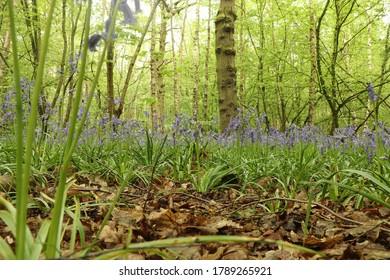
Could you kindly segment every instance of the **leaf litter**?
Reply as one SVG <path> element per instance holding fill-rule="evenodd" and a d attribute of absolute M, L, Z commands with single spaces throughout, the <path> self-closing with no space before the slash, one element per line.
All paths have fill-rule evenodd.
<path fill-rule="evenodd" d="M 383 259 L 390 259 L 390 210 L 382 206 L 368 205 L 359 211 L 350 206 L 335 205 L 330 201 L 312 202 L 307 229 L 305 223 L 309 200 L 303 192 L 298 194 L 295 199 L 268 197 L 255 186 L 218 188 L 205 193 L 198 193 L 190 183 L 178 183 L 164 177 L 154 180 L 149 190 L 143 183 L 132 182 L 125 189 L 104 226 L 102 225 L 111 203 L 120 188 L 116 182 L 109 182 L 98 176 L 74 175 L 69 179 L 74 181 L 68 192 L 67 207 L 74 210 L 72 200 L 78 199 L 81 205 L 80 218 L 84 238 L 78 231 L 75 248 L 71 249 L 71 233 L 73 221 L 69 215 L 65 214 L 64 225 L 65 233 L 61 245 L 63 259 L 93 258 L 104 254 L 121 259 L 173 259 L 208 260 L 246 260 L 257 259 L 280 260 L 323 259 L 339 260 L 344 259 L 364 260 Z M 121 251 L 131 244 L 175 238 L 192 237 L 197 236 L 220 236 L 240 236 L 271 240 L 276 242 L 212 242 L 188 244 L 151 249 Z M 29 208 L 28 225 L 33 233 L 37 233 L 43 220 L 50 217 L 42 202 L 54 196 L 54 187 L 48 187 L 44 189 L 38 189 L 30 194 L 31 201 L 35 201 L 35 207 Z M 0 234 L 11 246 L 15 241 L 10 229 L 0 222 Z M 282 246 L 278 241 L 293 245 L 299 245 L 317 252 L 311 253 L 294 246 Z M 273 213 L 267 210 L 269 206 L 278 204 L 282 206 L 279 211 Z M 267 184 L 273 183 L 268 179 Z"/>

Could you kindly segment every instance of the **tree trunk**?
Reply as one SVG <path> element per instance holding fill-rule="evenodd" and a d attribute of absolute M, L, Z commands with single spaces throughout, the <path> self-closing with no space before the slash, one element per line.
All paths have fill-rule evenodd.
<path fill-rule="evenodd" d="M 119 119 L 123 113 L 124 103 L 130 83 L 131 76 L 139 53 L 140 53 L 143 42 L 151 24 L 155 17 L 155 14 L 157 7 L 161 0 L 155 0 L 152 7 L 150 14 L 143 30 L 135 51 L 131 58 L 127 72 L 126 77 L 123 88 L 122 88 L 120 96 L 119 104 L 118 108 L 114 112 L 116 117 Z"/>
<path fill-rule="evenodd" d="M 322 20 L 323 20 L 328 9 L 329 8 L 330 0 L 327 0 L 324 8 L 318 20 L 316 27 L 316 32 L 315 36 L 316 42 L 316 58 L 318 77 L 320 92 L 325 98 L 328 104 L 329 108 L 331 112 L 331 117 L 330 134 L 332 135 L 334 132 L 336 127 L 338 127 L 338 116 L 336 115 L 338 112 L 336 109 L 336 104 L 334 104 L 335 100 L 331 96 L 326 86 L 324 73 L 322 71 L 321 57 L 320 46 L 320 39 Z"/>
<path fill-rule="evenodd" d="M 110 38 L 107 42 L 108 46 L 107 47 L 107 57 L 106 61 L 107 73 L 107 94 L 108 98 L 107 103 L 107 109 L 109 117 L 110 122 L 111 121 L 113 116 L 114 110 L 114 79 L 114 40 Z"/>
<path fill-rule="evenodd" d="M 245 90 L 245 67 L 243 67 L 245 54 L 245 44 L 246 36 L 244 36 L 244 29 L 246 28 L 245 24 L 241 23 L 239 31 L 239 56 L 241 59 L 240 63 L 242 67 L 239 67 L 238 89 L 237 97 L 238 95 L 238 103 L 241 108 L 245 106 L 246 101 Z M 241 0 L 240 3 L 240 18 L 244 18 L 245 14 L 245 0 Z"/>
<path fill-rule="evenodd" d="M 276 95 L 279 101 L 278 105 L 278 112 L 280 125 L 278 126 L 283 133 L 287 127 L 287 103 L 283 85 L 283 80 L 286 67 L 286 63 L 288 54 L 287 45 L 288 36 L 287 25 L 288 24 L 284 23 L 283 46 L 281 50 L 280 58 L 276 61 L 274 66 L 275 72 L 273 73 L 275 78 L 275 89 Z M 272 20 L 271 26 L 272 32 L 271 34 L 272 38 L 272 49 L 277 50 L 279 46 L 279 43 L 277 43 L 277 36 L 275 33 L 276 27 L 275 29 L 274 23 L 276 20 Z M 281 55 L 284 54 L 284 57 Z"/>
<path fill-rule="evenodd" d="M 31 79 L 35 80 L 36 71 L 39 61 L 39 55 L 41 35 L 41 31 L 39 23 L 37 3 L 36 0 L 31 1 L 31 8 L 29 5 L 30 1 L 25 0 L 21 1 L 26 24 L 28 30 L 28 34 L 30 38 L 31 48 L 33 55 L 33 71 Z"/>
<path fill-rule="evenodd" d="M 64 129 L 69 120 L 71 110 L 73 102 L 73 94 L 75 86 L 74 76 L 76 72 L 68 66 L 68 70 L 70 73 L 70 75 L 63 90 L 62 97 L 62 104 L 66 104 L 64 102 L 66 98 L 68 99 L 67 106 L 63 119 L 62 126 Z M 70 15 L 71 20 L 72 30 L 70 35 L 69 56 L 69 61 L 74 61 L 75 49 L 75 39 L 77 31 L 77 27 L 79 26 L 79 20 L 81 15 L 82 9 L 82 5 L 78 5 L 78 10 L 75 17 L 73 11 L 73 4 L 71 4 L 71 17 Z"/>
<path fill-rule="evenodd" d="M 320 92 L 325 98 L 331 112 L 331 124 L 329 133 L 332 135 L 339 126 L 339 114 L 342 106 L 346 104 L 345 102 L 339 102 L 338 81 L 337 70 L 338 56 L 341 50 L 339 46 L 339 40 L 342 28 L 346 23 L 347 18 L 351 15 L 356 2 L 353 0 L 346 1 L 342 3 L 340 1 L 334 0 L 335 20 L 335 24 L 333 34 L 333 41 L 331 59 L 327 66 L 330 76 L 330 86 L 329 90 L 326 88 L 324 74 L 322 73 L 320 49 L 320 45 L 321 23 L 329 6 L 330 0 L 328 0 L 322 13 L 318 21 L 316 29 L 316 45 L 317 67 L 320 88 Z M 349 7 L 346 4 L 351 3 Z M 342 10 L 347 9 L 347 12 Z"/>
<path fill-rule="evenodd" d="M 150 115 L 151 127 L 152 131 L 155 131 L 157 128 L 157 121 L 156 123 L 157 117 L 157 82 L 158 70 L 156 52 L 156 34 L 157 36 L 155 18 L 153 18 L 151 25 L 151 29 L 150 52 L 150 63 L 151 79 L 150 83 L 151 99 L 150 103 L 151 109 Z"/>
<path fill-rule="evenodd" d="M 253 40 L 252 35 L 249 36 L 254 49 L 256 53 L 258 59 L 257 74 L 257 87 L 256 110 L 259 118 L 264 116 L 264 120 L 266 125 L 267 131 L 270 129 L 270 124 L 267 111 L 268 111 L 267 107 L 266 96 L 266 90 L 264 78 L 264 57 L 263 52 L 260 52 L 256 49 L 265 50 L 265 44 L 264 21 L 264 15 L 266 3 L 262 1 L 258 2 L 257 1 L 259 14 L 258 16 L 260 38 L 259 39 L 259 46 L 257 47 Z M 264 112 L 261 115 L 261 109 Z"/>
<path fill-rule="evenodd" d="M 208 3 L 208 11 L 207 32 L 207 40 L 205 54 L 205 63 L 204 84 L 203 105 L 203 117 L 204 121 L 207 121 L 208 117 L 208 111 L 209 103 L 208 105 L 209 85 L 209 69 L 210 51 L 209 53 L 211 42 L 211 0 L 209 0 Z"/>
<path fill-rule="evenodd" d="M 171 28 L 170 32 L 171 38 L 171 42 L 172 46 L 171 47 L 172 55 L 173 75 L 173 89 L 174 107 L 174 111 L 175 115 L 179 113 L 179 106 L 177 101 L 178 91 L 178 79 L 177 62 L 175 44 L 174 19 L 174 13 L 173 9 L 171 9 L 170 13 L 170 28 Z M 173 0 L 170 0 L 170 5 L 172 8 L 173 4 Z"/>
<path fill-rule="evenodd" d="M 372 45 L 371 30 L 371 26 L 370 24 L 367 28 L 368 35 L 367 42 L 367 72 L 368 76 L 372 73 Z M 371 110 L 372 103 L 369 97 L 370 96 L 367 96 L 366 115 L 367 120 L 368 118 L 370 113 L 372 109 Z M 364 127 L 367 129 L 368 127 L 368 123 L 366 122 Z M 367 81 L 371 82 L 371 80 L 369 80 Z M 368 79 L 369 79 L 369 77 L 367 77 Z M 377 118 L 376 121 L 378 121 Z"/>
<path fill-rule="evenodd" d="M 275 76 L 276 80 L 275 79 L 276 84 L 276 88 L 277 94 L 279 97 L 280 107 L 279 111 L 280 125 L 280 131 L 284 132 L 285 130 L 286 132 L 287 124 L 287 103 L 284 94 L 282 85 L 283 81 L 283 77 L 284 71 L 285 66 L 283 66 L 283 70 L 278 68 L 280 68 L 279 61 L 278 63 L 277 72 Z"/>
<path fill-rule="evenodd" d="M 195 30 L 193 38 L 193 53 L 194 75 L 193 96 L 193 116 L 196 121 L 200 120 L 199 119 L 199 63 L 200 57 L 199 44 L 199 40 L 200 18 L 200 1 L 198 0 L 196 2 L 196 15 Z"/>
<path fill-rule="evenodd" d="M 68 46 L 67 31 L 66 27 L 67 11 L 66 4 L 67 0 L 62 0 L 62 13 L 61 30 L 63 42 L 62 56 L 60 66 L 60 70 L 58 82 L 56 90 L 54 96 L 52 100 L 52 107 L 55 108 L 55 107 L 63 86 L 65 77 L 65 68 L 66 58 L 68 54 Z M 59 116 L 61 115 L 60 113 Z M 59 123 L 60 125 L 60 120 Z"/>
<path fill-rule="evenodd" d="M 157 89 L 156 88 L 158 102 L 157 103 L 158 108 L 157 117 L 157 122 L 159 127 L 163 129 L 163 123 L 165 108 L 165 86 L 164 81 L 163 70 L 165 63 L 166 42 L 167 30 L 167 20 L 164 9 L 164 7 L 161 3 L 161 19 L 159 37 L 160 35 L 159 42 L 159 48 L 157 62 L 156 61 L 157 67 L 157 79 L 156 83 Z"/>
<path fill-rule="evenodd" d="M 234 41 L 234 23 L 237 17 L 235 11 L 235 0 L 220 0 L 220 4 L 215 23 L 216 33 L 215 37 L 217 78 L 217 85 L 219 97 L 220 129 L 222 133 L 227 129 L 232 118 L 237 115 L 237 91 L 236 78 L 235 55 L 236 53 Z"/>
<path fill-rule="evenodd" d="M 385 84 L 386 76 L 387 71 L 388 73 L 387 66 L 390 56 L 390 24 L 388 24 L 387 29 L 385 40 L 385 44 L 383 54 L 382 62 L 381 67 L 381 71 L 379 85 L 377 92 L 378 100 L 380 100 L 382 95 L 383 85 Z M 380 110 L 379 112 L 379 107 L 378 104 L 375 108 L 375 113 L 377 118 L 380 119 L 379 116 Z"/>
<path fill-rule="evenodd" d="M 5 71 L 8 66 L 7 62 L 8 56 L 10 52 L 9 50 L 10 48 L 10 41 L 11 43 L 10 37 L 11 39 L 9 28 L 6 29 L 4 37 L 3 39 L 2 52 L 5 55 L 2 55 L 0 62 L 0 90 L 2 90 L 2 86 L 4 77 L 5 75 Z"/>
<path fill-rule="evenodd" d="M 310 25 L 309 37 L 310 43 L 310 75 L 309 98 L 309 108 L 307 120 L 308 125 L 314 125 L 315 105 L 315 96 L 317 89 L 317 83 L 316 79 L 317 75 L 316 52 L 315 26 L 315 22 L 314 7 L 313 0 L 309 0 Z"/>
<path fill-rule="evenodd" d="M 179 55 L 179 60 L 178 65 L 179 63 L 179 69 L 183 69 L 183 53 L 185 49 L 185 36 L 187 21 L 187 12 L 189 4 L 189 0 L 185 0 L 184 11 L 181 29 L 181 38 L 178 51 Z M 181 85 L 182 79 L 182 72 L 181 70 L 178 76 L 178 85 L 179 83 L 177 95 L 174 98 L 175 109 L 179 114 L 180 112 L 180 104 L 182 89 Z"/>
<path fill-rule="evenodd" d="M 41 46 L 41 27 L 39 15 L 38 6 L 37 0 L 33 0 L 29 1 L 25 0 L 21 0 L 22 4 L 23 11 L 25 15 L 25 20 L 31 45 L 31 49 L 33 56 L 33 69 L 31 77 L 31 81 L 35 81 L 37 73 L 37 69 L 39 64 L 39 59 Z M 39 116 L 43 116 L 46 112 L 46 97 L 44 91 L 44 87 L 42 87 L 40 94 L 40 101 L 38 105 L 38 110 Z M 46 131 L 47 127 L 47 119 L 43 118 L 42 117 L 41 122 L 43 131 Z"/>

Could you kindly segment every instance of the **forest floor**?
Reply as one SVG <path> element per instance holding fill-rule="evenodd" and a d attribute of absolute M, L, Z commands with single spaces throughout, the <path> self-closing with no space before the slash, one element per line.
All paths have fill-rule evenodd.
<path fill-rule="evenodd" d="M 236 236 L 257 238 L 259 242 L 214 242 L 198 243 L 195 238 L 192 244 L 164 246 L 152 249 L 147 247 L 120 253 L 119 259 L 153 259 L 238 260 L 257 259 L 280 260 L 321 259 L 390 259 L 390 209 L 379 206 L 367 206 L 358 211 L 351 206 L 336 205 L 328 200 L 312 202 L 307 233 L 305 237 L 305 220 L 308 209 L 308 198 L 303 192 L 298 194 L 295 199 L 275 199 L 261 192 L 259 188 L 234 186 L 212 190 L 207 193 L 197 192 L 190 183 L 180 184 L 164 177 L 154 179 L 150 188 L 141 183 L 127 185 L 120 195 L 119 200 L 101 231 L 99 237 L 95 238 L 107 212 L 119 189 L 118 183 L 107 181 L 98 176 L 72 174 L 68 181 L 74 180 L 73 185 L 69 188 L 67 202 L 68 207 L 74 206 L 76 196 L 80 202 L 80 221 L 83 227 L 83 235 L 77 235 L 75 244 L 72 249 L 71 240 L 73 219 L 65 213 L 64 222 L 65 233 L 63 239 L 61 257 L 67 259 L 92 258 L 122 250 L 127 244 L 146 243 L 150 241 L 184 237 L 207 236 Z M 29 212 L 28 223 L 32 233 L 38 230 L 43 219 L 51 216 L 38 208 L 31 208 Z M 32 199 L 45 195 L 54 197 L 54 186 L 43 189 L 37 189 L 30 194 Z M 0 223 L 0 235 L 12 244 L 12 235 L 4 225 Z M 265 209 L 277 204 L 282 211 L 271 213 Z M 272 185 L 272 178 L 264 178 L 259 184 Z M 295 244 L 314 250 L 317 254 L 298 248 Z"/>

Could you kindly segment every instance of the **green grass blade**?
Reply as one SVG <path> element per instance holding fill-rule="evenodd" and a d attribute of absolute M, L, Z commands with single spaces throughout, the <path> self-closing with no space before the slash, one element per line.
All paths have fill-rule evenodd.
<path fill-rule="evenodd" d="M 0 211 L 0 220 L 2 220 L 7 226 L 14 235 L 15 235 L 16 231 L 16 229 L 15 216 L 13 215 L 9 212 L 5 211 L 1 210 L 3 211 Z"/>
<path fill-rule="evenodd" d="M 50 221 L 45 219 L 41 225 L 31 249 L 30 258 L 31 259 L 35 260 L 39 259 L 40 256 L 44 247 L 47 237 L 50 226 Z"/>
<path fill-rule="evenodd" d="M 13 1 L 8 1 L 9 14 L 10 18 L 10 26 L 12 42 L 12 48 L 14 68 L 14 81 L 16 96 L 16 147 L 16 168 L 17 198 L 17 202 L 19 225 L 17 230 L 21 239 L 16 240 L 16 255 L 18 259 L 24 259 L 24 247 L 23 243 L 24 237 L 24 226 L 26 222 L 26 211 L 28 186 L 27 181 L 23 179 L 23 129 L 23 119 L 22 96 L 20 81 L 21 80 L 18 50 L 17 38 L 14 13 L 14 6 Z"/>
<path fill-rule="evenodd" d="M 313 185 L 319 185 L 325 183 L 332 185 L 333 184 L 339 186 L 339 187 L 347 189 L 357 194 L 359 194 L 373 201 L 390 209 L 390 203 L 388 203 L 360 189 L 340 183 L 329 180 L 323 179 L 319 180 Z"/>
<path fill-rule="evenodd" d="M 125 249 L 113 250 L 106 252 L 101 252 L 96 254 L 95 257 L 97 259 L 102 259 L 115 258 L 122 255 L 139 250 L 143 250 L 181 246 L 197 244 L 214 243 L 240 243 L 253 242 L 265 244 L 275 244 L 284 247 L 288 247 L 296 249 L 315 255 L 319 255 L 324 256 L 324 255 L 318 252 L 308 248 L 298 245 L 282 241 L 261 238 L 242 236 L 229 236 L 219 235 L 217 236 L 206 236 L 184 237 L 152 241 L 139 243 L 129 244 Z"/>
<path fill-rule="evenodd" d="M 16 259 L 16 256 L 7 242 L 1 237 L 0 238 L 0 260 L 12 260 Z"/>
<path fill-rule="evenodd" d="M 51 259 L 58 257 L 59 253 L 60 239 L 60 235 L 63 218 L 65 200 L 66 196 L 66 180 L 67 170 L 75 147 L 78 140 L 78 137 L 74 135 L 77 121 L 77 117 L 81 100 L 83 81 L 85 72 L 88 49 L 88 40 L 90 24 L 92 1 L 89 0 L 86 12 L 85 27 L 83 42 L 82 55 L 80 68 L 74 103 L 73 105 L 69 127 L 64 154 L 64 160 L 61 169 L 59 182 L 56 193 L 51 225 L 48 238 L 48 248 L 46 254 L 47 258 Z"/>
<path fill-rule="evenodd" d="M 356 174 L 366 178 L 371 181 L 382 189 L 388 195 L 390 195 L 390 186 L 389 188 L 390 182 L 387 182 L 387 184 L 385 184 L 374 177 L 371 173 L 363 171 L 357 170 L 345 169 L 347 170 L 342 170 L 339 172 L 347 172 Z"/>

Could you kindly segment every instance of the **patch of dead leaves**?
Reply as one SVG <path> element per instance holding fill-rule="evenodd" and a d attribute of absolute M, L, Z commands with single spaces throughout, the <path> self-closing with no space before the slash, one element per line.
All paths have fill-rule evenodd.
<path fill-rule="evenodd" d="M 179 184 L 167 178 L 156 179 L 150 191 L 144 184 L 136 187 L 129 185 L 121 195 L 118 205 L 113 209 L 106 224 L 102 228 L 102 222 L 109 209 L 109 204 L 118 192 L 118 185 L 106 182 L 101 176 L 77 176 L 68 193 L 68 199 L 74 197 L 83 202 L 80 220 L 86 236 L 86 246 L 91 245 L 101 227 L 101 231 L 94 246 L 98 246 L 100 250 L 107 251 L 125 248 L 128 242 L 134 243 L 168 238 L 207 235 L 232 235 L 247 236 L 282 241 L 312 249 L 323 255 L 313 255 L 293 247 L 251 242 L 236 244 L 195 244 L 164 249 L 157 249 L 161 254 L 141 250 L 120 255 L 119 259 L 159 259 L 165 254 L 175 259 L 218 260 L 235 260 L 258 259 L 281 260 L 316 259 L 390 259 L 390 210 L 382 206 L 365 208 L 360 212 L 350 207 L 333 207 L 331 211 L 326 210 L 333 205 L 328 201 L 320 201 L 325 207 L 312 206 L 308 230 L 304 225 L 307 210 L 306 197 L 301 192 L 295 200 L 285 201 L 285 210 L 280 213 L 268 213 L 260 203 L 263 198 L 257 187 L 244 189 L 247 195 L 238 195 L 238 189 L 221 189 L 205 194 L 198 193 L 188 184 Z M 62 244 L 63 252 L 67 252 L 72 220 L 68 217 L 64 219 L 65 237 Z M 29 218 L 29 225 L 33 232 L 37 232 L 42 221 L 40 213 L 32 212 Z M 0 234 L 11 245 L 13 241 L 8 228 L 0 221 Z M 264 179 L 260 185 L 272 185 L 272 180 Z M 76 250 L 83 250 L 79 238 L 76 245 Z"/>

